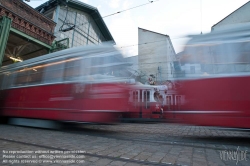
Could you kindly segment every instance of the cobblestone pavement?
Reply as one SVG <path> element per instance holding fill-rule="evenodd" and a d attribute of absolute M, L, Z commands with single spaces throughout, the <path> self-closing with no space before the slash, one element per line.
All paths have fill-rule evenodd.
<path fill-rule="evenodd" d="M 170 124 L 156 123 L 152 124 L 130 123 L 125 123 L 114 125 L 83 125 L 76 127 L 71 127 L 61 130 L 52 130 L 6 125 L 0 125 L 0 165 L 96 165 L 127 166 L 156 165 L 185 165 L 204 166 L 209 165 L 213 166 L 218 165 L 250 165 L 250 131 L 240 131 L 223 129 L 208 127 L 184 126 L 176 124 Z M 39 163 L 21 164 L 10 164 L 16 160 L 20 162 L 23 160 L 34 161 Z M 69 156 L 64 155 L 75 155 L 79 157 L 75 159 Z M 32 159 L 29 154 L 37 157 Z M 68 162 L 72 164 L 66 164 L 62 162 Z M 10 160 L 11 155 L 15 157 Z M 15 155 L 10 153 L 16 152 Z M 59 155 L 61 158 L 55 157 Z M 57 163 L 52 163 L 56 161 L 57 159 Z"/>

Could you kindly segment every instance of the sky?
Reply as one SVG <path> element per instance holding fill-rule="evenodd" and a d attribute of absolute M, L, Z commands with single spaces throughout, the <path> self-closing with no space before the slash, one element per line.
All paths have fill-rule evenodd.
<path fill-rule="evenodd" d="M 176 52 L 177 53 L 182 51 L 184 45 L 188 39 L 186 36 L 195 34 L 208 33 L 211 31 L 211 27 L 231 13 L 249 1 L 247 0 L 156 0 L 150 3 L 151 0 L 83 0 L 79 0 L 92 6 L 97 7 L 102 17 L 121 11 L 138 6 L 143 5 L 143 6 L 129 10 L 104 18 L 103 19 L 111 33 L 115 41 L 117 46 L 122 47 L 131 45 L 122 51 L 128 56 L 138 55 L 138 27 L 159 33 L 170 36 L 172 42 Z M 47 1 L 48 0 L 30 0 L 30 2 L 25 2 L 34 8 Z"/>

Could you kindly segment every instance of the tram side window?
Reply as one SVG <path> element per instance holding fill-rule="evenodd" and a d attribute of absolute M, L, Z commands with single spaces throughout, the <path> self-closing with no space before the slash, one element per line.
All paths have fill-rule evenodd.
<path fill-rule="evenodd" d="M 72 61 L 69 61 L 65 63 L 64 76 L 64 80 L 71 80 L 71 79 L 79 77 L 81 75 L 80 70 L 81 69 L 80 64 L 81 63 L 80 60 L 76 60 Z"/>
<path fill-rule="evenodd" d="M 90 75 L 101 74 L 101 70 L 100 65 L 102 65 L 102 61 L 101 57 L 95 57 L 91 58 L 91 68 Z"/>
<path fill-rule="evenodd" d="M 115 53 L 113 56 L 113 54 L 109 56 L 107 56 L 104 58 L 103 63 L 106 67 L 105 66 L 105 70 L 102 70 L 104 74 L 109 75 L 111 75 L 117 77 L 126 77 L 128 76 L 126 72 L 125 71 L 125 66 L 117 65 L 123 62 L 122 56 L 119 54 Z"/>
<path fill-rule="evenodd" d="M 150 105 L 149 101 L 150 103 L 150 92 L 151 91 L 147 90 L 145 91 L 144 92 L 144 99 L 145 105 L 145 109 L 149 109 Z"/>
<path fill-rule="evenodd" d="M 83 58 L 85 59 L 81 59 L 81 66 L 80 75 L 85 76 L 89 75 L 90 74 L 91 60 L 90 58 Z"/>
<path fill-rule="evenodd" d="M 122 62 L 122 56 L 118 54 L 114 54 L 116 55 L 112 55 L 108 56 L 108 63 L 115 63 Z"/>
<path fill-rule="evenodd" d="M 137 101 L 138 103 L 138 91 L 133 91 L 133 101 Z"/>
<path fill-rule="evenodd" d="M 21 70 L 17 73 L 16 78 L 14 84 L 14 86 L 21 86 L 26 85 L 37 84 L 42 83 L 43 73 L 43 68 L 40 67 L 40 68 L 31 67 L 26 69 Z"/>
<path fill-rule="evenodd" d="M 92 65 L 91 71 L 91 75 L 96 74 L 108 75 L 112 75 L 116 76 L 120 74 L 119 72 L 119 68 L 116 67 L 116 63 L 120 62 L 118 55 L 114 54 L 116 55 L 110 54 L 112 55 L 107 55 L 103 57 L 95 57 L 91 58 L 91 67 Z"/>
<path fill-rule="evenodd" d="M 171 110 L 172 100 L 172 96 L 168 95 L 166 97 L 166 103 L 168 110 Z"/>
<path fill-rule="evenodd" d="M 58 82 L 62 81 L 62 79 L 64 71 L 64 64 L 62 60 L 61 61 L 57 61 L 51 62 L 48 64 L 47 65 L 45 70 L 44 83 Z"/>
<path fill-rule="evenodd" d="M 30 71 L 29 69 L 29 74 L 27 80 L 27 84 L 41 84 L 42 82 L 44 71 L 44 67 L 35 68 L 35 66 L 33 67 L 31 67 Z"/>
<path fill-rule="evenodd" d="M 235 71 L 238 72 L 245 72 L 249 71 L 248 65 L 250 64 L 234 64 Z"/>
<path fill-rule="evenodd" d="M 175 105 L 177 105 L 177 110 L 180 110 L 182 101 L 182 96 L 180 95 L 176 95 L 175 101 Z"/>
<path fill-rule="evenodd" d="M 30 78 L 29 77 L 29 70 L 21 69 L 23 70 L 18 71 L 14 82 L 14 86 L 21 86 L 25 85 Z"/>
<path fill-rule="evenodd" d="M 133 102 L 135 107 L 139 104 L 137 104 L 139 101 L 139 96 L 138 91 L 133 91 Z"/>
<path fill-rule="evenodd" d="M 5 73 L 2 81 L 0 80 L 2 83 L 2 87 L 0 88 L 4 89 L 7 89 L 12 86 L 14 85 L 14 84 L 16 73 L 15 73 L 11 71 L 10 73 Z"/>

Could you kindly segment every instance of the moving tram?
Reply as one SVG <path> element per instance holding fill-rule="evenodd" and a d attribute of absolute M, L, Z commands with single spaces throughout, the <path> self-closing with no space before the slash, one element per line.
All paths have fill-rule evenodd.
<path fill-rule="evenodd" d="M 117 121 L 121 113 L 127 109 L 128 97 L 128 84 L 126 84 L 126 75 L 125 71 L 127 64 L 124 60 L 120 52 L 112 46 L 106 45 L 101 45 L 97 46 L 92 46 L 78 47 L 64 50 L 10 65 L 1 67 L 0 72 L 0 118 L 9 119 L 14 123 L 18 123 L 22 122 L 27 124 L 36 125 L 40 120 L 70 122 L 112 123 Z"/>
<path fill-rule="evenodd" d="M 234 128 L 250 128 L 250 47 L 250 26 L 243 26 L 239 25 L 225 29 L 216 31 L 206 34 L 194 36 L 191 36 L 191 40 L 185 46 L 181 60 L 182 67 L 185 72 L 185 77 L 179 79 L 180 87 L 177 91 L 177 94 L 182 96 L 181 102 L 179 103 L 177 108 L 167 112 L 174 115 L 173 119 L 179 122 L 190 124 L 206 126 L 214 126 Z"/>
<path fill-rule="evenodd" d="M 159 85 L 151 86 L 153 85 L 134 84 L 136 85 L 131 85 L 131 88 L 129 94 L 129 102 L 128 106 L 129 106 L 128 112 L 123 113 L 123 118 L 129 120 L 136 121 L 140 120 L 138 121 L 156 120 L 163 119 L 164 109 L 167 103 L 166 98 L 167 91 L 168 89 L 166 85 Z"/>

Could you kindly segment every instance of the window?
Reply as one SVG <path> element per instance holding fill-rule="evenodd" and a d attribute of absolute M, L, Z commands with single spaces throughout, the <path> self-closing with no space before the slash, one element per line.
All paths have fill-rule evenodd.
<path fill-rule="evenodd" d="M 175 104 L 177 107 L 176 106 L 177 110 L 180 110 L 182 102 L 182 96 L 180 95 L 176 95 L 175 98 Z"/>
<path fill-rule="evenodd" d="M 44 67 L 40 67 L 43 65 L 39 64 L 39 68 L 36 64 L 36 66 L 32 66 L 28 68 L 24 68 L 18 71 L 17 72 L 16 77 L 14 82 L 14 86 L 20 86 L 27 85 L 38 84 L 42 83 L 43 76 L 44 72 Z"/>
<path fill-rule="evenodd" d="M 149 103 L 150 99 L 150 91 L 149 90 L 145 90 L 144 93 L 144 99 L 145 105 L 145 109 L 149 109 L 150 107 L 150 101 Z"/>
<path fill-rule="evenodd" d="M 85 58 L 81 60 L 81 67 L 82 65 L 81 71 L 81 75 L 86 76 L 91 74 L 91 58 Z"/>
<path fill-rule="evenodd" d="M 29 78 L 28 75 L 28 70 L 23 69 L 19 71 L 18 70 L 14 84 L 14 86 L 20 86 L 25 85 Z"/>
<path fill-rule="evenodd" d="M 191 74 L 195 74 L 195 66 L 190 66 L 190 72 Z"/>
<path fill-rule="evenodd" d="M 44 71 L 44 70 L 43 66 L 42 68 L 34 68 L 30 69 L 28 78 L 27 79 L 27 84 L 38 84 L 42 83 Z"/>
<path fill-rule="evenodd" d="M 138 106 L 139 99 L 139 95 L 138 91 L 133 91 L 133 102 L 135 107 Z"/>
<path fill-rule="evenodd" d="M 69 80 L 73 78 L 79 77 L 81 73 L 80 72 L 80 65 L 81 61 L 79 60 L 75 60 L 73 61 L 69 61 L 65 63 L 64 76 L 64 80 Z"/>
<path fill-rule="evenodd" d="M 45 71 L 44 82 L 46 83 L 53 82 L 57 82 L 62 81 L 63 74 L 64 70 L 64 64 L 61 59 L 61 61 L 57 61 L 57 62 L 55 61 L 48 64 L 47 65 Z"/>
<path fill-rule="evenodd" d="M 137 101 L 137 103 L 139 99 L 138 96 L 138 91 L 133 91 L 133 101 Z"/>
<path fill-rule="evenodd" d="M 54 16 L 54 10 L 52 11 L 46 12 L 44 15 L 49 18 L 53 20 Z"/>
<path fill-rule="evenodd" d="M 167 95 L 166 98 L 166 103 L 168 110 L 171 110 L 172 100 L 172 96 L 171 95 Z"/>
<path fill-rule="evenodd" d="M 181 71 L 181 67 L 179 61 L 175 61 L 173 62 L 174 68 L 174 70 L 177 71 Z"/>
<path fill-rule="evenodd" d="M 11 71 L 7 73 L 3 73 L 6 74 L 4 76 L 4 80 L 2 80 L 2 89 L 7 89 L 12 86 L 14 85 L 15 78 L 16 76 L 16 72 Z"/>

